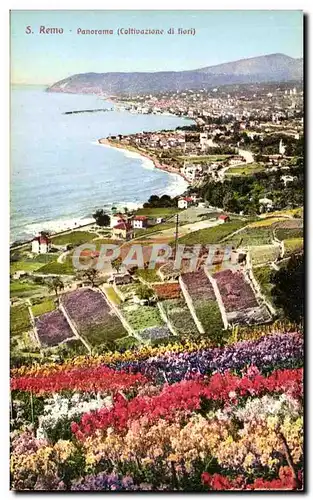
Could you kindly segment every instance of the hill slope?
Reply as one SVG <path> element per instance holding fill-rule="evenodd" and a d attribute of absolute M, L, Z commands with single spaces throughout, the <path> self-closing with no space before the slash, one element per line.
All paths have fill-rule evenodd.
<path fill-rule="evenodd" d="M 218 85 L 242 83 L 256 83 L 261 82 L 298 80 L 303 78 L 303 60 L 290 57 L 283 54 L 271 54 L 207 67 L 194 70 L 175 72 L 134 72 L 84 73 L 71 76 L 52 85 L 48 90 L 52 92 L 116 94 L 167 91 L 207 88 Z"/>

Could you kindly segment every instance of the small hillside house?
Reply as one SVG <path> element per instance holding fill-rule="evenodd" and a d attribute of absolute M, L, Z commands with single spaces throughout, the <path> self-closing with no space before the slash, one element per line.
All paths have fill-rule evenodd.
<path fill-rule="evenodd" d="M 43 235 L 39 235 L 32 240 L 32 252 L 38 254 L 44 254 L 49 252 L 51 248 L 51 241 L 47 236 Z"/>
<path fill-rule="evenodd" d="M 113 227 L 112 234 L 113 238 L 130 240 L 133 236 L 132 227 L 130 223 L 128 222 L 122 221 Z"/>
<path fill-rule="evenodd" d="M 229 216 L 225 214 L 222 214 L 218 216 L 218 220 L 224 223 L 227 222 L 231 221 L 230 220 L 230 217 Z"/>
<path fill-rule="evenodd" d="M 131 221 L 131 224 L 134 229 L 143 229 L 147 227 L 148 223 L 148 217 L 144 216 L 134 216 Z"/>
<path fill-rule="evenodd" d="M 193 198 L 189 197 L 183 197 L 178 200 L 178 208 L 183 209 L 185 209 L 192 205 L 194 203 Z"/>

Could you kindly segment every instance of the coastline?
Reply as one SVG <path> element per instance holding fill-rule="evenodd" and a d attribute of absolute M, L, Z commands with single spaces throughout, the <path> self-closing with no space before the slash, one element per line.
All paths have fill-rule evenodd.
<path fill-rule="evenodd" d="M 166 172 L 170 174 L 174 174 L 181 177 L 189 186 L 191 185 L 190 181 L 186 177 L 186 176 L 172 167 L 168 165 L 161 163 L 154 155 L 146 153 L 139 148 L 133 146 L 121 145 L 114 142 L 107 138 L 98 139 L 98 143 L 105 146 L 112 147 L 118 149 L 135 153 L 149 160 L 153 163 L 154 167 L 158 169 Z"/>

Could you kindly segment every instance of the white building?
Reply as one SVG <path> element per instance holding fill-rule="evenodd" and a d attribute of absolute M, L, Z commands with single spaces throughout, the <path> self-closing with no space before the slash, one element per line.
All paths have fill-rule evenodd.
<path fill-rule="evenodd" d="M 268 198 L 261 198 L 263 199 L 259 199 L 259 203 L 262 208 L 267 210 L 268 211 L 272 209 L 273 207 L 273 200 L 272 200 Z"/>
<path fill-rule="evenodd" d="M 51 241 L 48 237 L 43 235 L 38 236 L 32 240 L 32 252 L 38 254 L 42 254 L 47 253 L 50 251 L 51 247 Z"/>
<path fill-rule="evenodd" d="M 148 219 L 146 216 L 135 216 L 131 221 L 132 227 L 135 229 L 142 229 L 147 227 Z"/>
<path fill-rule="evenodd" d="M 178 208 L 183 209 L 185 209 L 192 205 L 194 203 L 192 198 L 190 197 L 183 197 L 185 198 L 180 198 L 178 201 Z"/>
<path fill-rule="evenodd" d="M 280 177 L 280 179 L 283 181 L 285 186 L 290 182 L 292 182 L 298 179 L 296 178 L 298 177 L 289 175 L 285 175 Z"/>

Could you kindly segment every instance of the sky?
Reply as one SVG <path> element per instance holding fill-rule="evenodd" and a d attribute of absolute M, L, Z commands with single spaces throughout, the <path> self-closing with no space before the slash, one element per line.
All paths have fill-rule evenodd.
<path fill-rule="evenodd" d="M 52 10 L 32 11 L 12 10 L 11 15 L 11 79 L 12 83 L 37 84 L 51 84 L 76 73 L 95 72 L 174 71 L 194 69 L 239 59 L 274 53 L 282 53 L 297 58 L 303 56 L 303 25 L 301 10 L 227 11 L 71 11 Z M 117 30 L 122 28 L 151 29 L 164 29 L 165 35 L 118 35 Z M 114 35 L 89 35 L 77 34 L 78 27 L 84 30 L 114 30 Z M 40 26 L 63 29 L 63 34 L 54 34 L 40 33 Z M 181 35 L 177 33 L 178 28 L 195 29 L 195 35 Z M 175 34 L 167 34 L 169 28 L 174 28 Z"/>

